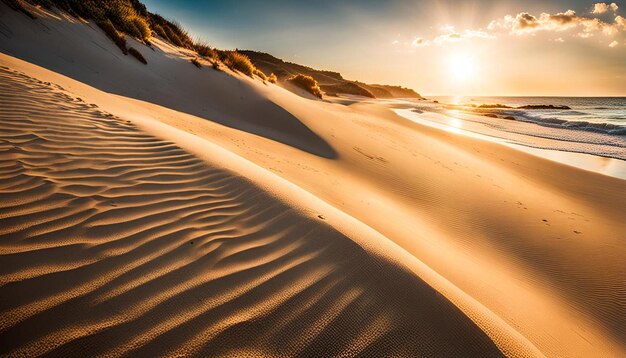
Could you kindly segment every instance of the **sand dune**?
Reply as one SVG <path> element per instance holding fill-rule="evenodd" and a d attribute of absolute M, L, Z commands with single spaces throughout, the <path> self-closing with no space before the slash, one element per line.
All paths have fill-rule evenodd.
<path fill-rule="evenodd" d="M 124 55 L 91 23 L 72 22 L 68 15 L 39 13 L 36 22 L 8 11 L 0 14 L 0 138 L 0 354 L 100 355 L 185 353 L 231 355 L 368 355 L 489 357 L 493 356 L 618 357 L 626 356 L 626 288 L 625 244 L 626 182 L 540 158 L 512 148 L 413 123 L 392 113 L 384 103 L 353 100 L 322 102 L 299 97 L 279 87 L 230 72 L 192 66 L 187 52 L 155 38 L 154 51 L 146 50 L 147 67 Z"/>
<path fill-rule="evenodd" d="M 87 355 L 222 354 L 323 355 L 362 354 L 424 356 L 497 356 L 502 355 L 489 338 L 453 304 L 409 271 L 368 252 L 320 219 L 305 217 L 241 177 L 210 166 L 170 142 L 148 135 L 132 124 L 68 94 L 58 87 L 4 67 L 0 69 L 0 188 L 0 251 L 1 255 L 0 346 L 3 355 Z"/>

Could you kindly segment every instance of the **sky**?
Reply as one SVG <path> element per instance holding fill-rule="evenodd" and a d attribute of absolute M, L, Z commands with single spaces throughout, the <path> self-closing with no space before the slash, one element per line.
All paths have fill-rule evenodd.
<path fill-rule="evenodd" d="M 285 60 L 321 69 L 338 71 L 346 78 L 372 83 L 400 85 L 412 88 L 424 95 L 569 96 L 626 96 L 626 2 L 566 1 L 513 1 L 477 0 L 473 1 L 397 0 L 378 1 L 336 0 L 301 1 L 291 0 L 258 1 L 252 0 L 143 0 L 149 10 L 178 21 L 195 37 L 221 49 L 250 49 L 269 53 Z"/>

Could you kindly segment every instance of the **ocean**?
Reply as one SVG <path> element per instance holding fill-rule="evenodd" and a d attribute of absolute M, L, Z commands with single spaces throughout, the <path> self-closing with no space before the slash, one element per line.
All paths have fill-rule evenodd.
<path fill-rule="evenodd" d="M 608 159 L 601 164 L 612 167 L 604 172 L 626 179 L 626 97 L 460 97 L 441 97 L 430 97 L 426 100 L 413 100 L 403 101 L 404 105 L 398 107 L 397 113 L 411 120 L 449 130 L 457 133 L 479 135 L 483 138 L 498 140 L 506 144 L 517 145 L 532 149 L 545 150 L 541 155 L 555 157 L 560 153 L 576 153 Z M 568 165 L 580 161 L 578 157 L 567 156 Z M 518 108 L 525 106 L 551 106 L 556 108 Z M 581 156 L 583 161 L 590 161 Z M 569 109 L 558 108 L 568 106 Z"/>
<path fill-rule="evenodd" d="M 506 116 L 513 116 L 516 120 L 525 121 L 551 127 L 559 127 L 576 130 L 585 130 L 617 135 L 626 135 L 626 97 L 433 97 L 443 103 L 452 103 L 468 105 L 495 104 L 501 104 L 511 107 L 518 107 L 530 105 L 543 105 L 566 106 L 572 108 L 567 110 L 553 109 L 534 109 L 530 110 L 518 109 L 493 109 L 493 111 L 501 113 Z"/>

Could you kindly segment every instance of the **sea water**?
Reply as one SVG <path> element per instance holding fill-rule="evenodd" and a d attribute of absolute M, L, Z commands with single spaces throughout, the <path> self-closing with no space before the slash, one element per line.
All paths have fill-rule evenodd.
<path fill-rule="evenodd" d="M 583 153 L 622 160 L 626 160 L 626 97 L 433 97 L 425 101 L 411 101 L 414 110 L 418 112 L 435 112 L 465 121 L 464 129 L 497 137 L 531 147 Z M 522 109 L 518 107 L 530 105 L 557 106 L 566 106 L 571 109 Z M 484 105 L 501 105 L 509 108 L 480 108 Z"/>
<path fill-rule="evenodd" d="M 400 100 L 392 104 L 398 114 L 411 120 L 464 134 L 473 134 L 497 140 L 507 144 L 515 145 L 534 150 L 544 150 L 538 155 L 562 162 L 626 179 L 626 97 L 438 97 L 430 97 L 426 100 Z M 530 105 L 549 106 L 566 106 L 571 109 L 522 109 L 518 107 Z M 480 108 L 481 104 L 506 106 L 508 108 Z"/>
<path fill-rule="evenodd" d="M 515 119 L 529 121 L 540 125 L 561 127 L 582 130 L 594 131 L 611 134 L 626 135 L 626 97 L 472 97 L 454 98 L 448 97 L 446 103 L 452 100 L 458 101 L 464 104 L 501 104 L 511 107 L 520 107 L 528 105 L 543 105 L 566 106 L 572 108 L 567 110 L 555 109 L 534 109 L 528 110 L 520 109 L 502 110 L 503 114 L 513 115 Z"/>

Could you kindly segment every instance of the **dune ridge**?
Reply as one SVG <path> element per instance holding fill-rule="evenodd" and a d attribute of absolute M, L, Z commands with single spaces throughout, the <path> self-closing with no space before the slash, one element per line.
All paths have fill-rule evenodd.
<path fill-rule="evenodd" d="M 454 305 L 413 274 L 396 265 L 372 255 L 320 219 L 306 217 L 265 193 L 242 177 L 210 166 L 173 144 L 144 133 L 134 125 L 64 92 L 62 88 L 1 66 L 0 71 L 0 225 L 0 313 L 0 349 L 3 355 L 106 355 L 201 354 L 234 355 L 250 354 L 319 356 L 367 354 L 388 355 L 502 356 L 492 341 Z"/>

